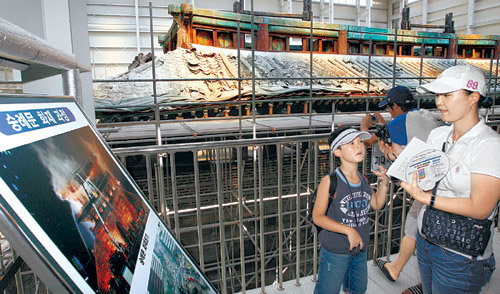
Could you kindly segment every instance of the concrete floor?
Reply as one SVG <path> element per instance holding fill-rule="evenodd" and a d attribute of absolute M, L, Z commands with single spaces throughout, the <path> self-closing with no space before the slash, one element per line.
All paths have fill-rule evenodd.
<path fill-rule="evenodd" d="M 399 279 L 395 282 L 391 282 L 385 278 L 385 277 L 377 267 L 373 265 L 371 260 L 368 263 L 368 287 L 367 294 L 379 294 L 383 293 L 394 294 L 398 294 L 409 287 L 414 285 L 420 282 L 420 278 L 418 269 L 417 256 L 412 256 L 400 275 Z M 313 293 L 315 283 L 311 281 L 312 276 L 300 278 L 301 286 L 295 286 L 295 280 L 284 282 L 284 290 L 278 290 L 276 285 L 267 286 L 265 290 L 267 294 L 290 294 Z M 496 232 L 494 236 L 494 253 L 497 258 L 497 269 L 493 274 L 493 276 L 489 284 L 484 287 L 482 293 L 489 294 L 500 293 L 500 268 L 498 258 L 500 255 L 500 232 Z M 249 294 L 256 294 L 261 293 L 259 288 L 245 292 Z M 397 255 L 392 255 L 390 260 L 395 260 Z"/>

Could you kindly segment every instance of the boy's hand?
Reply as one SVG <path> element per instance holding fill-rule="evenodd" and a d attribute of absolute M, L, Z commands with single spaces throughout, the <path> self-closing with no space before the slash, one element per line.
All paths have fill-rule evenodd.
<path fill-rule="evenodd" d="M 381 171 L 372 170 L 372 171 L 383 184 L 387 184 L 389 180 L 388 176 L 386 175 L 387 169 L 386 169 L 382 166 L 381 165 L 377 165 L 380 170 Z"/>
<path fill-rule="evenodd" d="M 363 249 L 363 242 L 361 237 L 357 231 L 353 228 L 352 227 L 349 231 L 349 232 L 347 235 L 350 245 L 350 251 L 359 246 L 360 250 Z"/>

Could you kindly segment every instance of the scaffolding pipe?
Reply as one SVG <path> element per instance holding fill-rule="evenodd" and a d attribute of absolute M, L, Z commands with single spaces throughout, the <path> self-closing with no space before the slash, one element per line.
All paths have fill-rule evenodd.
<path fill-rule="evenodd" d="M 80 75 L 80 71 L 77 69 L 69 69 L 71 70 L 66 70 L 62 72 L 63 88 L 63 94 L 74 97 L 79 104 L 83 107 L 83 98 L 81 82 Z"/>
<path fill-rule="evenodd" d="M 242 187 L 243 177 L 242 173 L 243 171 L 243 167 L 241 163 L 242 161 L 242 148 L 237 148 L 237 178 L 238 200 L 238 216 L 239 230 L 240 256 L 241 278 L 241 293 L 245 294 L 246 290 L 245 263 L 244 240 L 244 233 L 243 212 L 244 214 L 243 207 L 243 198 Z"/>
<path fill-rule="evenodd" d="M 297 195 L 296 200 L 296 228 L 295 232 L 296 236 L 296 273 L 295 286 L 301 286 L 300 279 L 300 223 L 300 171 L 299 165 L 300 167 L 300 152 L 301 150 L 300 143 L 296 143 L 296 182 L 296 191 Z"/>
<path fill-rule="evenodd" d="M 258 151 L 258 165 L 259 195 L 259 214 L 260 212 L 259 219 L 259 230 L 260 238 L 259 236 L 260 244 L 259 246 L 260 250 L 260 271 L 261 293 L 266 294 L 265 287 L 265 269 L 266 271 L 265 262 L 266 253 L 264 230 L 265 232 L 264 222 L 265 222 L 264 218 L 265 214 L 264 206 L 263 175 L 263 146 L 259 146 Z"/>
<path fill-rule="evenodd" d="M 318 246 L 317 242 L 318 234 L 317 230 L 314 230 L 313 237 L 313 274 L 312 281 L 315 282 L 317 281 L 317 271 L 318 261 L 317 263 L 318 256 L 317 251 L 318 253 Z M 318 186 L 318 159 L 319 142 L 317 141 L 315 142 L 314 143 L 314 167 L 315 165 L 314 174 L 314 189 L 316 190 Z M 312 206 L 312 197 L 310 197 L 310 205 Z M 312 227 L 314 227 L 314 224 L 311 224 Z M 312 210 L 311 206 L 310 210 Z M 312 220 L 312 216 L 310 216 L 311 218 Z"/>
<path fill-rule="evenodd" d="M 151 63 L 152 73 L 152 80 L 153 94 L 155 110 L 155 122 L 156 144 L 160 147 L 162 144 L 161 132 L 160 125 L 160 120 L 159 107 L 157 99 L 156 84 L 156 78 L 155 57 L 154 50 L 153 29 L 152 6 L 152 2 L 149 2 L 149 6 L 150 38 L 152 59 Z M 167 215 L 168 210 L 166 204 L 165 198 L 164 179 L 163 166 L 164 168 L 163 157 L 161 154 L 157 154 L 158 168 L 158 177 L 159 181 L 157 182 L 159 194 L 160 208 L 160 216 L 167 220 L 167 224 L 170 228 L 170 221 Z"/>
<path fill-rule="evenodd" d="M 226 268 L 225 240 L 225 229 L 224 216 L 223 205 L 224 199 L 222 185 L 221 157 L 220 149 L 216 149 L 216 164 L 217 186 L 217 199 L 218 207 L 219 229 L 219 240 L 221 263 L 221 274 L 222 284 L 221 286 L 223 294 L 227 293 Z"/>
<path fill-rule="evenodd" d="M 388 229 L 387 232 L 387 250 L 386 255 L 387 253 L 386 260 L 390 261 L 391 248 L 392 242 L 392 234 L 391 230 L 392 226 L 393 214 L 394 204 L 393 206 L 394 200 L 394 185 L 393 181 L 390 181 L 389 190 L 389 202 L 390 200 L 389 209 Z"/>
<path fill-rule="evenodd" d="M 135 0 L 134 2 L 135 20 L 136 41 L 137 49 L 137 54 L 141 53 L 140 37 L 140 33 L 139 14 L 139 0 Z"/>
<path fill-rule="evenodd" d="M 66 53 L 51 45 L 46 41 L 11 23 L 1 18 L 0 19 L 0 44 L 0 59 L 7 59 L 24 64 L 38 64 L 61 70 L 79 70 L 82 72 L 89 72 L 90 68 L 80 65 L 75 55 Z"/>
<path fill-rule="evenodd" d="M 282 171 L 283 165 L 282 154 L 283 150 L 282 148 L 282 144 L 276 144 L 277 152 L 278 174 L 278 254 L 279 252 L 278 261 L 278 290 L 284 290 L 283 283 L 283 228 L 282 205 Z"/>
<path fill-rule="evenodd" d="M 198 153 L 196 149 L 193 153 L 194 174 L 195 188 L 196 208 L 197 226 L 198 244 L 200 260 L 200 266 L 202 271 L 206 270 L 205 269 L 204 255 L 203 244 L 202 221 L 201 208 L 201 198 L 200 185 L 199 168 L 199 164 Z"/>

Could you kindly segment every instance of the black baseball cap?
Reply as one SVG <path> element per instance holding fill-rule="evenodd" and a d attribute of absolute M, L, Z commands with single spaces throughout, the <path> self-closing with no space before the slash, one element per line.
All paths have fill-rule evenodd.
<path fill-rule="evenodd" d="M 413 95 L 408 87 L 404 86 L 398 86 L 389 90 L 386 97 L 384 101 L 380 102 L 378 105 L 379 108 L 385 107 L 387 104 L 391 103 L 395 103 L 399 105 L 406 105 L 411 103 L 415 100 L 414 99 Z"/>

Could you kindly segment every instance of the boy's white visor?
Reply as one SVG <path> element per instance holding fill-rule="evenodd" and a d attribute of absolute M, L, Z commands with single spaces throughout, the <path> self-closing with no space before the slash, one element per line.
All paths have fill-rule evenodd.
<path fill-rule="evenodd" d="M 332 151 L 336 149 L 340 146 L 349 143 L 355 139 L 356 137 L 360 136 L 361 140 L 366 140 L 371 138 L 371 136 L 368 132 L 360 131 L 353 129 L 347 129 L 338 135 L 336 139 L 332 142 L 331 147 Z"/>

